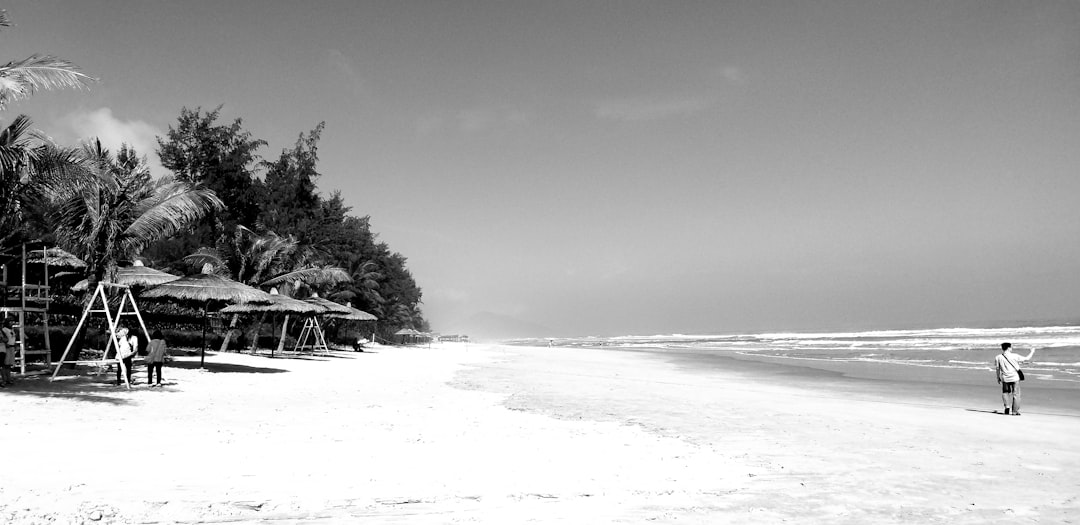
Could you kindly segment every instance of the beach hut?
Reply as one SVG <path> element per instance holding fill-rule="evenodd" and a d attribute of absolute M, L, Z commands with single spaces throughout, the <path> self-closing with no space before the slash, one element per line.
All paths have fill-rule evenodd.
<path fill-rule="evenodd" d="M 212 305 L 220 305 L 224 303 L 257 303 L 268 304 L 274 301 L 271 295 L 258 289 L 212 273 L 208 264 L 200 274 L 191 275 L 158 285 L 142 293 L 140 297 L 153 300 L 175 300 L 201 304 L 203 311 L 203 329 L 200 353 L 200 368 L 205 365 L 206 336 L 208 317 L 208 312 Z"/>
<path fill-rule="evenodd" d="M 418 331 L 414 329 L 410 328 L 405 328 L 397 331 L 394 335 L 400 337 L 402 344 L 410 344 L 414 343 L 419 342 L 419 339 L 422 334 Z"/>

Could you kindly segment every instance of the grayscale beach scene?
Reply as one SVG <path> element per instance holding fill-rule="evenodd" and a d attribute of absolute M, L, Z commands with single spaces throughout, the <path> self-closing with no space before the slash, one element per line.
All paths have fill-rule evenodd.
<path fill-rule="evenodd" d="M 1074 1 L 552 1 L 0 0 L 0 525 L 220 524 L 243 525 L 360 524 L 1062 524 L 1080 521 L 1080 5 Z"/>

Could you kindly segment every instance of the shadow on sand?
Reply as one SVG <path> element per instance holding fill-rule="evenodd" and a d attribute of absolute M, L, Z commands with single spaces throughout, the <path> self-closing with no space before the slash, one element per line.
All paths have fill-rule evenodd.
<path fill-rule="evenodd" d="M 993 410 L 977 409 L 967 408 L 966 411 L 984 413 L 998 415 L 1004 415 L 1003 413 L 997 410 Z"/>
<path fill-rule="evenodd" d="M 238 364 L 214 362 L 211 355 L 207 354 L 207 359 L 202 367 L 208 372 L 213 373 L 285 373 L 289 371 L 280 368 L 260 367 Z M 166 364 L 166 368 L 191 369 L 200 369 L 200 364 L 198 360 L 175 360 Z"/>
<path fill-rule="evenodd" d="M 30 396 L 44 398 L 58 398 L 97 403 L 104 403 L 120 406 L 133 404 L 131 400 L 111 395 L 126 392 L 127 388 L 115 386 L 115 373 L 86 373 L 63 375 L 63 371 L 56 381 L 51 381 L 51 375 L 36 375 L 20 378 L 13 384 L 2 390 L 5 394 Z"/>

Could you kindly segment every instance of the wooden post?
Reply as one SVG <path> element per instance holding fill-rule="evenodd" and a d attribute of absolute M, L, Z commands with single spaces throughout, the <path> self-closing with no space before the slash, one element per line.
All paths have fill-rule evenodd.
<path fill-rule="evenodd" d="M 207 315 L 209 300 L 204 303 L 204 319 L 202 335 L 202 342 L 200 354 L 200 369 L 204 368 L 205 360 L 206 341 L 207 323 L 208 322 Z"/>

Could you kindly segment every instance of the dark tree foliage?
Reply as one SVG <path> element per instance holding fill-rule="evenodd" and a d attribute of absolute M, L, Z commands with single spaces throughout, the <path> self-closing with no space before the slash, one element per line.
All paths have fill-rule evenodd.
<path fill-rule="evenodd" d="M 263 228 L 281 233 L 285 232 L 294 235 L 302 246 L 315 246 L 322 235 L 322 204 L 316 188 L 316 181 L 320 175 L 317 170 L 317 145 L 325 123 L 321 123 L 306 135 L 301 133 L 293 149 L 283 150 L 278 160 L 264 163 L 266 170 L 265 186 L 267 195 L 257 221 Z"/>
<path fill-rule="evenodd" d="M 192 110 L 183 107 L 175 127 L 170 126 L 166 137 L 158 137 L 158 153 L 163 166 L 173 172 L 178 179 L 212 189 L 229 207 L 207 218 L 197 226 L 194 233 L 156 246 L 154 251 L 148 254 L 151 258 L 164 262 L 175 262 L 201 246 L 212 246 L 220 242 L 239 225 L 251 225 L 257 220 L 265 189 L 254 174 L 259 159 L 256 151 L 267 144 L 264 140 L 252 138 L 251 133 L 243 129 L 242 120 L 238 118 L 230 124 L 217 123 L 221 106 L 205 113 L 199 108 Z"/>
<path fill-rule="evenodd" d="M 301 133 L 293 148 L 283 150 L 276 160 L 257 163 L 256 150 L 265 144 L 242 129 L 240 118 L 231 125 L 216 125 L 219 108 L 207 113 L 185 108 L 166 138 L 159 137 L 159 152 L 163 165 L 184 180 L 204 184 L 218 192 L 229 209 L 203 224 L 193 233 L 156 246 L 152 258 L 159 262 L 178 261 L 202 247 L 215 247 L 224 255 L 232 248 L 230 235 L 243 225 L 257 232 L 271 232 L 295 238 L 298 244 L 297 253 L 309 258 L 308 263 L 345 268 L 354 280 L 322 291 L 334 300 L 352 305 L 380 317 L 379 328 L 384 338 L 403 326 L 427 331 L 428 325 L 421 312 L 422 293 L 406 266 L 406 257 L 391 250 L 372 230 L 369 216 L 354 217 L 338 191 L 325 198 L 318 193 L 318 142 L 324 127 L 323 122 L 307 133 Z M 253 165 L 265 171 L 265 181 L 255 177 Z"/>

